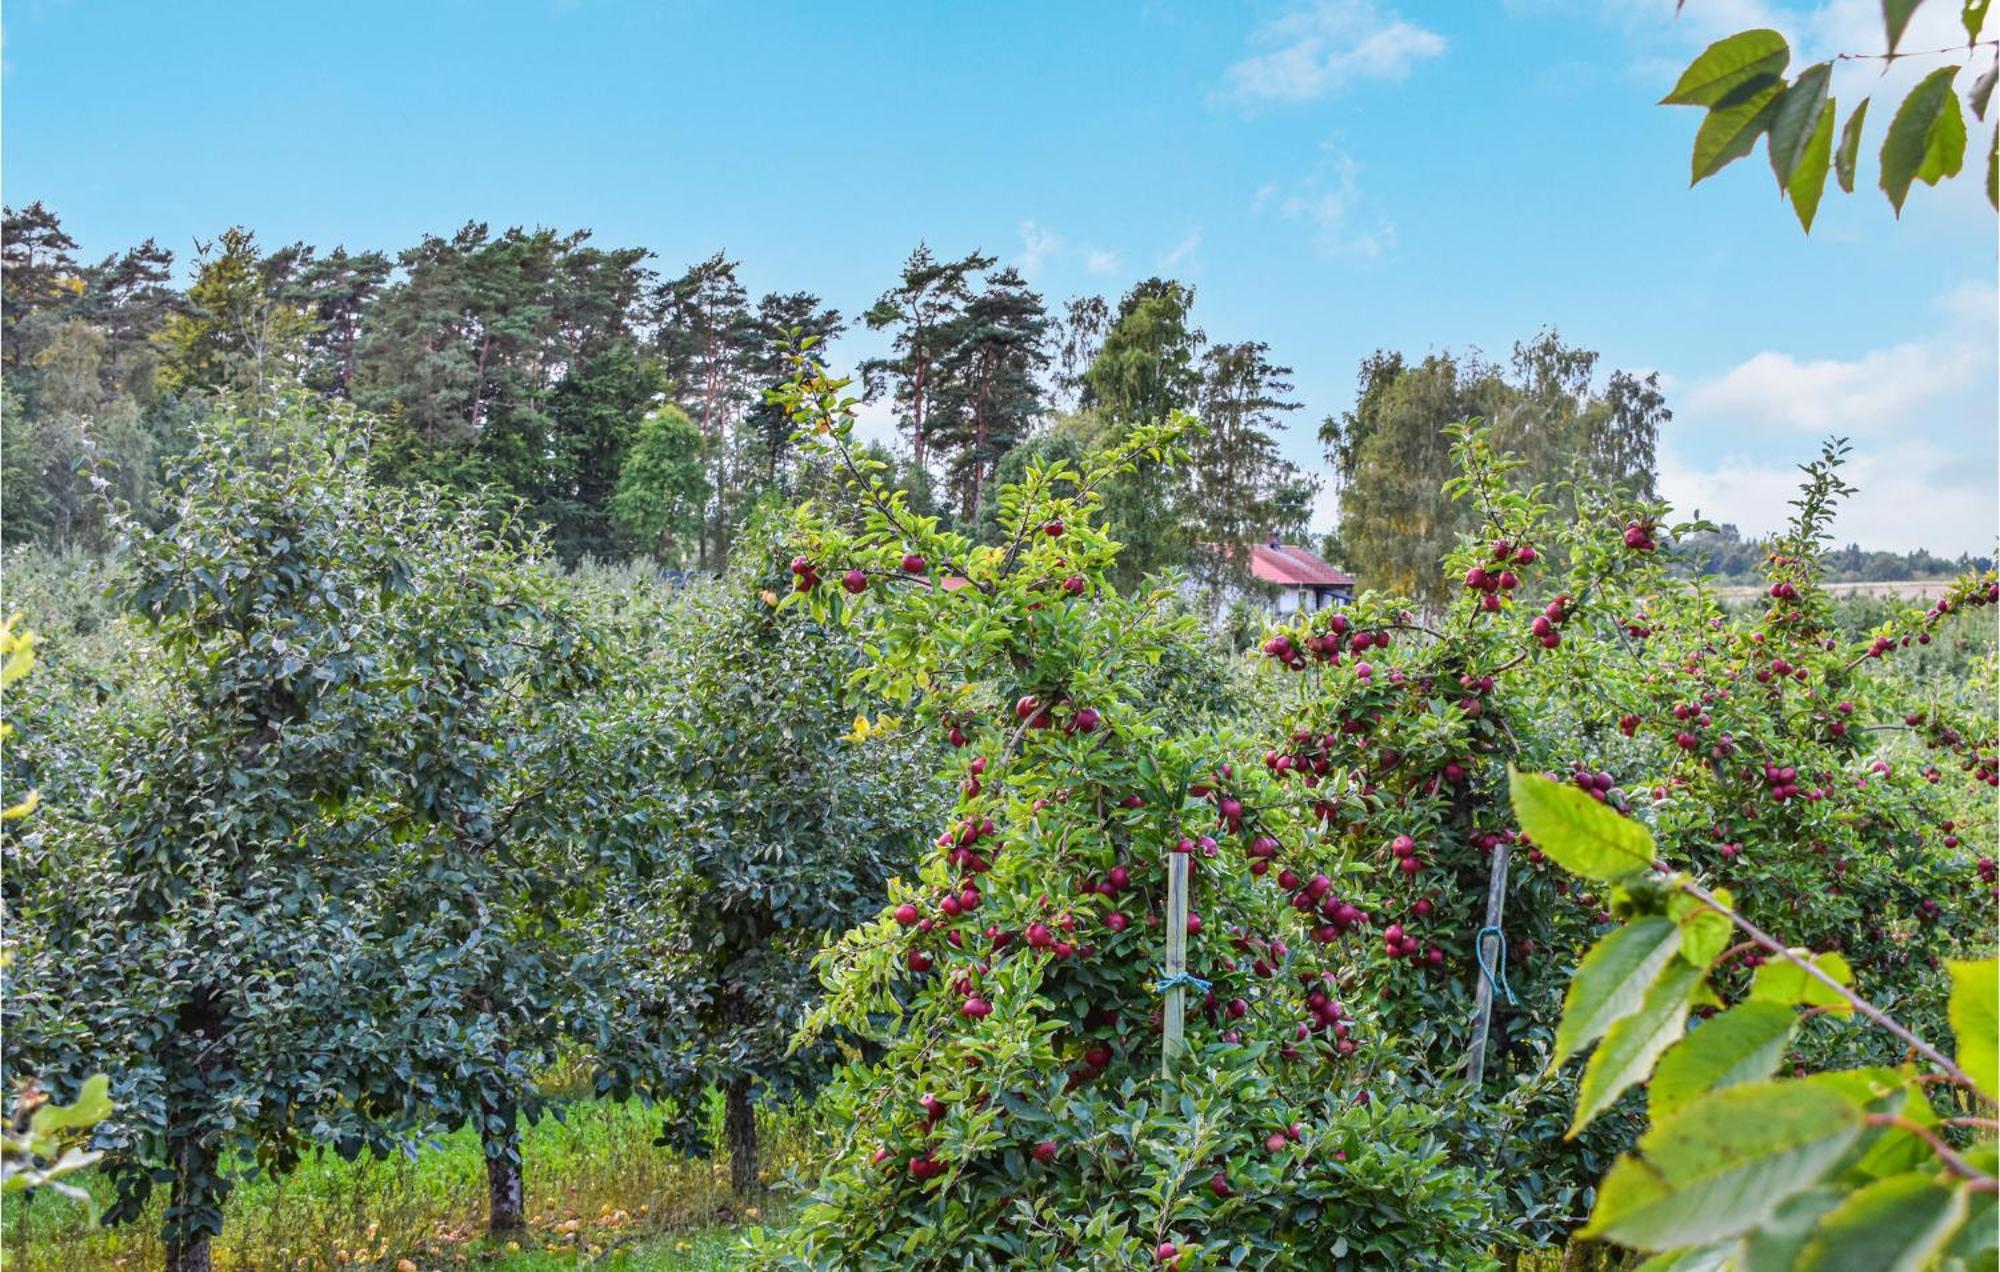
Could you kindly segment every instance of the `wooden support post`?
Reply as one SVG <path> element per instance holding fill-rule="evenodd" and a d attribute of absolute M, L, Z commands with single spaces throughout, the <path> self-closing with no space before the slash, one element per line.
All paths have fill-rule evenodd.
<path fill-rule="evenodd" d="M 1186 853 L 1171 851 L 1168 855 L 1168 883 L 1164 977 L 1171 982 L 1185 972 L 1189 905 L 1188 901 L 1189 859 Z M 1166 991 L 1163 1007 L 1163 1043 L 1162 1076 L 1169 1076 L 1184 1045 L 1185 1002 L 1186 984 L 1175 983 Z"/>
<path fill-rule="evenodd" d="M 1476 1087 L 1483 1083 L 1493 1001 L 1494 984 L 1484 968 L 1490 966 L 1499 972 L 1505 955 L 1503 941 L 1484 931 L 1475 940 L 1474 952 L 1477 977 L 1475 988 L 1475 1027 L 1468 1067 L 1468 1080 Z M 1494 847 L 1486 906 L 1484 929 L 1501 928 L 1511 846 L 1503 841 Z"/>

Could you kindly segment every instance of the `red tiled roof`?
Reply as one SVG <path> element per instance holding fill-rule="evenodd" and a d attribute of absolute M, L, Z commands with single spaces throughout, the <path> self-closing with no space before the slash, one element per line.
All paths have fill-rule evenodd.
<path fill-rule="evenodd" d="M 1281 544 L 1275 546 L 1260 544 L 1252 549 L 1251 572 L 1256 579 L 1288 586 L 1318 586 L 1351 587 L 1357 582 L 1353 577 L 1331 566 L 1316 555 L 1297 545 Z"/>

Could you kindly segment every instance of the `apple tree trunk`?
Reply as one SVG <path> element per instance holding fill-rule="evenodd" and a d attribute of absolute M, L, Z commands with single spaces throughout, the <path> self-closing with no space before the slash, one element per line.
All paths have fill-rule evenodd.
<path fill-rule="evenodd" d="M 524 1226 L 524 1189 L 518 1131 L 518 1110 L 512 1099 L 499 1098 L 484 1102 L 481 1131 L 488 1181 L 488 1226 L 491 1233 L 515 1232 Z"/>
<path fill-rule="evenodd" d="M 739 1196 L 751 1196 L 760 1189 L 760 1162 L 755 1110 L 750 1094 L 750 1078 L 746 1075 L 739 1075 L 730 1081 L 725 1090 L 725 1133 L 731 1160 L 731 1183 L 733 1192 Z"/>
<path fill-rule="evenodd" d="M 170 1218 L 165 1245 L 164 1272 L 211 1272 L 213 1234 L 198 1213 L 189 1214 L 214 1204 L 214 1186 L 219 1165 L 217 1149 L 197 1135 L 181 1138 L 173 1150 L 174 1176 L 170 1196 Z"/>

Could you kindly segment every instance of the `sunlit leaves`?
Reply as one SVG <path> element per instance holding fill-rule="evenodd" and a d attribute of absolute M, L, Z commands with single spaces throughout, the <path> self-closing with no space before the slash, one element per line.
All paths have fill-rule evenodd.
<path fill-rule="evenodd" d="M 1857 157 L 1869 103 L 1869 98 L 1863 98 L 1850 115 L 1842 129 L 1835 160 L 1836 177 L 1843 192 L 1852 193 L 1854 189 Z"/>
<path fill-rule="evenodd" d="M 1797 1018 L 1793 1010 L 1781 1004 L 1753 1000 L 1739 1004 L 1700 1023 L 1662 1057 L 1649 1088 L 1649 1112 L 1655 1123 L 1665 1119 L 1694 1099 L 1707 1092 L 1766 1078 L 1775 1070 L 1791 1038 Z"/>
<path fill-rule="evenodd" d="M 1704 118 L 1696 136 L 1691 163 L 1691 184 L 1696 184 L 1719 171 L 1730 163 L 1750 153 L 1759 137 L 1770 127 L 1784 86 L 1781 80 L 1755 82 L 1745 86 L 1712 108 Z"/>
<path fill-rule="evenodd" d="M 1681 934 L 1676 924 L 1666 916 L 1650 915 L 1620 927 L 1599 941 L 1580 962 L 1569 984 L 1550 1068 L 1556 1068 L 1578 1051 L 1601 1037 L 1611 1026 L 1640 1007 L 1656 975 L 1680 948 Z"/>
<path fill-rule="evenodd" d="M 1881 5 L 1888 51 L 1895 52 L 1915 12 L 1924 0 L 1882 0 Z"/>
<path fill-rule="evenodd" d="M 1808 139 L 1806 148 L 1785 187 L 1804 231 L 1810 232 L 1824 189 L 1829 167 L 1837 104 L 1829 98 L 1822 107 L 1819 120 Z"/>
<path fill-rule="evenodd" d="M 1661 104 L 1714 107 L 1739 94 L 1746 85 L 1763 86 L 1779 79 L 1789 62 L 1790 49 L 1782 34 L 1770 29 L 1754 29 L 1734 34 L 1711 45 L 1688 67 Z"/>
<path fill-rule="evenodd" d="M 1638 1009 L 1614 1023 L 1590 1058 L 1579 1087 L 1576 1110 L 1567 1137 L 1573 1138 L 1629 1088 L 1646 1080 L 1659 1056 L 1682 1036 L 1690 1006 L 1690 996 L 1702 980 L 1702 970 L 1677 959 L 1669 963 L 1647 991 Z"/>
<path fill-rule="evenodd" d="M 1652 1127 L 1639 1141 L 1637 1154 L 1619 1158 L 1602 1184 L 1585 1236 L 1608 1239 L 1642 1250 L 1661 1251 L 1721 1240 L 1747 1232 L 1769 1219 L 1785 1200 L 1817 1183 L 1862 1132 L 1863 1109 L 1837 1091 L 1805 1084 L 1768 1081 L 1730 1087 L 1693 1101 L 1670 1120 Z"/>
<path fill-rule="evenodd" d="M 1996 1012 L 1996 997 L 2000 997 L 2000 985 L 1997 981 L 1995 958 L 1977 962 L 1955 961 L 1947 963 L 1952 985 L 1948 1008 L 1949 1019 L 1958 1044 L 1957 1064 L 1990 1100 L 2000 1095 L 2000 1012 Z"/>
<path fill-rule="evenodd" d="M 1705 107 L 1691 157 L 1691 184 L 1698 183 L 1750 152 L 1759 136 L 1766 136 L 1771 167 L 1803 230 L 1811 232 L 1830 169 L 1845 192 L 1853 193 L 1867 99 L 1863 99 L 1835 137 L 1836 111 L 1829 93 L 1833 62 L 1816 63 L 1788 82 L 1789 47 L 1779 32 L 1760 28 L 1737 33 L 1711 44 L 1687 68 L 1661 104 Z M 1880 186 L 1899 216 L 1913 182 L 1934 185 L 1962 170 L 1967 143 L 1965 122 L 1954 84 L 1960 65 L 1933 70 L 1903 100 L 1882 144 Z M 1883 0 L 1884 25 L 1891 57 L 1922 0 Z M 1984 120 L 1995 85 L 1996 72 L 1989 68 L 1975 80 L 1967 96 L 1974 115 Z M 1989 161 L 1988 198 L 2000 209 L 2000 132 L 1996 132 Z M 1962 17 L 1967 32 L 1981 31 L 1991 0 L 1965 0 Z"/>
<path fill-rule="evenodd" d="M 1733 924 L 1722 910 L 1684 892 L 1674 892 L 1667 911 L 1681 929 L 1681 955 L 1691 963 L 1706 968 L 1727 948 L 1734 931 Z M 1733 905 L 1733 898 L 1727 888 L 1717 888 L 1713 895 L 1716 903 L 1725 909 Z"/>
<path fill-rule="evenodd" d="M 1750 997 L 1755 1000 L 1823 1008 L 1835 1014 L 1851 1014 L 1852 1007 L 1847 997 L 1807 970 L 1806 963 L 1841 985 L 1852 985 L 1852 973 L 1844 957 L 1836 952 L 1814 954 L 1809 950 L 1797 949 L 1790 951 L 1792 958 L 1773 958 L 1758 969 L 1752 983 Z"/>
<path fill-rule="evenodd" d="M 1544 854 L 1569 871 L 1594 880 L 1611 882 L 1650 868 L 1654 859 L 1652 837 L 1644 826 L 1595 801 L 1576 787 L 1535 774 L 1514 771 L 1511 776 L 1510 791 L 1514 809 L 1523 831 Z"/>
<path fill-rule="evenodd" d="M 1942 178 L 1957 174 L 1962 166 L 1966 144 L 1966 128 L 1952 81 L 1960 67 L 1948 65 L 1933 72 L 1917 84 L 1898 109 L 1882 144 L 1880 185 L 1899 214 L 1913 181 L 1934 185 Z"/>
<path fill-rule="evenodd" d="M 1826 113 L 1832 63 L 1822 62 L 1805 69 L 1782 92 L 1773 108 L 1769 126 L 1768 155 L 1779 186 L 1789 189 L 1795 172 L 1806 159 Z M 1830 145 L 1831 124 L 1826 126 Z"/>
<path fill-rule="evenodd" d="M 1933 1171 L 1914 1171 L 1879 1179 L 1856 1191 L 1822 1217 L 1795 1267 L 1801 1272 L 1837 1272 L 1865 1268 L 1875 1272 L 1915 1272 L 1929 1266 L 1966 1219 L 1970 1197 L 1965 1187 L 1940 1183 Z"/>

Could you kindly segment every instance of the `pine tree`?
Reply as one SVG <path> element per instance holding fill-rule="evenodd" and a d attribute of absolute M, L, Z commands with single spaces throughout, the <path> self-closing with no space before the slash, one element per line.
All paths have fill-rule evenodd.
<path fill-rule="evenodd" d="M 6 206 L 0 226 L 0 323 L 0 360 L 11 375 L 26 368 L 38 328 L 37 317 L 44 309 L 64 307 L 80 291 L 74 241 L 62 228 L 57 215 L 38 200 L 19 211 Z"/>
<path fill-rule="evenodd" d="M 863 317 L 870 330 L 894 329 L 893 357 L 864 360 L 859 369 L 867 401 L 891 395 L 900 427 L 910 437 L 914 469 L 927 470 L 931 438 L 936 426 L 932 418 L 938 368 L 953 346 L 953 327 L 972 297 L 971 276 L 992 267 L 996 259 L 977 250 L 958 260 L 938 262 L 926 244 L 919 244 L 906 261 L 897 284 L 883 294 Z"/>
<path fill-rule="evenodd" d="M 931 431 L 935 447 L 946 454 L 948 482 L 956 494 L 963 525 L 977 522 L 999 458 L 1023 439 L 1046 406 L 1036 373 L 1049 362 L 1044 342 L 1050 324 L 1040 297 L 1011 266 L 987 277 L 983 286 L 948 327 L 946 351 L 938 363 Z"/>

